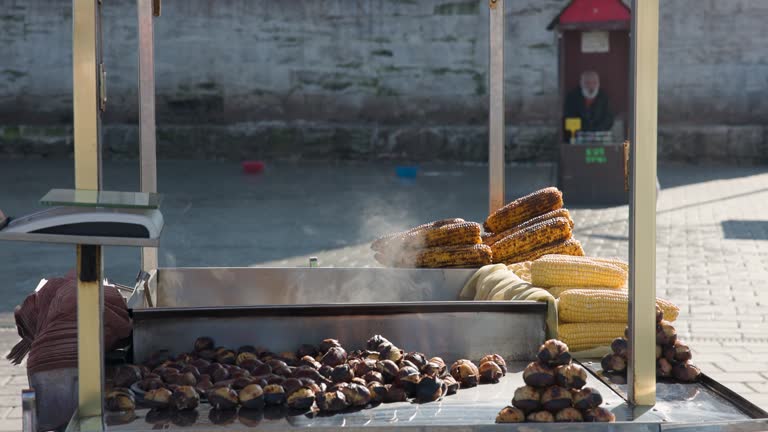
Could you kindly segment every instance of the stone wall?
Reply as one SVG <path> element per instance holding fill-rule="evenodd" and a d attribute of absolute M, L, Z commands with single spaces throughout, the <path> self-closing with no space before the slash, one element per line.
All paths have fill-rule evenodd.
<path fill-rule="evenodd" d="M 481 161 L 487 157 L 487 5 L 483 0 L 298 0 L 276 4 L 269 0 L 164 0 L 163 16 L 156 20 L 156 67 L 159 153 L 163 158 L 372 159 L 389 158 L 423 160 L 440 159 Z M 704 160 L 763 161 L 765 145 L 763 122 L 768 102 L 762 97 L 768 85 L 768 35 L 763 24 L 768 17 L 768 2 L 761 0 L 680 0 L 662 3 L 660 94 L 660 156 L 676 160 Z M 0 0 L 0 157 L 62 157 L 71 153 L 71 2 L 58 0 Z M 565 4 L 566 0 L 515 0 L 507 2 L 506 50 L 507 142 L 510 160 L 555 160 L 558 105 L 556 38 L 544 28 Z M 104 121 L 106 155 L 117 159 L 137 156 L 137 43 L 135 0 L 111 0 L 104 5 L 104 35 L 109 101 Z"/>

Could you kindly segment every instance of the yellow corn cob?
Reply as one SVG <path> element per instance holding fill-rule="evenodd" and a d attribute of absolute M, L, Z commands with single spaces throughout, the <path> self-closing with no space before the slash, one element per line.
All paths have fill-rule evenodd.
<path fill-rule="evenodd" d="M 535 217 L 560 208 L 563 206 L 562 194 L 556 187 L 549 187 L 520 198 L 510 203 L 489 215 L 485 222 L 485 226 L 488 231 L 495 233 L 500 233 L 508 229 Z"/>
<path fill-rule="evenodd" d="M 614 339 L 623 336 L 626 325 L 626 323 L 572 323 L 570 324 L 559 324 L 558 329 L 558 339 L 566 344 L 571 352 L 581 351 L 602 346 L 609 346 Z"/>
<path fill-rule="evenodd" d="M 581 287 L 553 287 L 548 289 L 548 290 L 553 297 L 558 298 L 565 292 L 571 290 L 575 290 L 579 289 L 581 290 L 585 289 L 594 290 L 610 290 L 614 291 L 617 290 L 621 290 L 620 288 L 594 287 L 587 288 Z"/>
<path fill-rule="evenodd" d="M 528 227 L 553 218 L 560 217 L 567 219 L 572 229 L 574 224 L 572 219 L 568 210 L 564 208 L 560 208 L 528 220 L 522 223 L 500 233 L 490 234 L 483 237 L 483 243 L 491 246 L 498 241 L 515 232 Z"/>
<path fill-rule="evenodd" d="M 590 257 L 591 260 L 598 262 L 610 264 L 615 265 L 621 268 L 628 273 L 629 271 L 629 266 L 627 262 L 619 258 L 608 258 L 594 257 Z"/>
<path fill-rule="evenodd" d="M 444 246 L 471 245 L 482 243 L 481 236 L 481 228 L 480 224 L 472 222 L 464 222 L 460 223 L 450 224 L 437 227 L 432 227 L 426 230 L 408 234 L 401 240 L 391 241 L 387 248 L 410 249 L 417 249 Z"/>
<path fill-rule="evenodd" d="M 531 277 L 530 271 L 531 263 L 529 260 L 524 262 L 520 262 L 508 265 L 507 268 L 514 273 L 520 278 L 525 281 L 530 283 Z"/>
<path fill-rule="evenodd" d="M 595 289 L 573 289 L 562 292 L 558 298 L 558 307 L 559 321 L 567 323 L 604 322 L 621 323 L 627 324 L 628 320 L 628 294 L 626 290 Z M 663 310 L 665 320 L 674 321 L 679 313 L 679 308 L 670 302 L 658 298 L 656 304 Z"/>
<path fill-rule="evenodd" d="M 545 255 L 555 254 L 577 256 L 583 256 L 584 252 L 580 242 L 572 237 L 568 239 L 541 246 L 527 252 L 511 256 L 504 261 L 509 262 L 533 261 Z"/>
<path fill-rule="evenodd" d="M 403 267 L 435 268 L 456 267 L 463 267 L 467 268 L 478 267 L 491 264 L 491 250 L 488 246 L 480 244 L 474 245 L 452 246 L 437 247 L 405 252 L 398 258 L 394 260 L 398 266 Z"/>
<path fill-rule="evenodd" d="M 402 232 L 393 233 L 385 235 L 373 241 L 371 245 L 371 249 L 378 252 L 382 252 L 385 251 L 390 243 L 400 240 L 402 241 L 407 235 L 420 232 L 424 232 L 430 229 L 438 228 L 446 225 L 466 222 L 462 219 L 458 218 L 452 218 L 450 219 L 446 219 L 435 221 L 418 226 Z"/>
<path fill-rule="evenodd" d="M 563 241 L 571 237 L 571 227 L 567 219 L 563 218 L 553 218 L 518 231 L 498 241 L 491 247 L 493 252 L 494 262 L 499 263 L 511 263 L 529 260 L 527 259 L 513 259 L 521 256 L 541 246 Z"/>
<path fill-rule="evenodd" d="M 615 265 L 597 262 L 585 257 L 565 255 L 545 255 L 533 262 L 531 268 L 532 282 L 536 287 L 548 288 L 558 286 L 601 287 L 619 288 L 625 284 L 627 279 L 627 272 Z"/>

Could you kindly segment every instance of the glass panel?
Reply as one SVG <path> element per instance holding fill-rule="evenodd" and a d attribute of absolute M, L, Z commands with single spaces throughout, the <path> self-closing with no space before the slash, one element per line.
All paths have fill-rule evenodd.
<path fill-rule="evenodd" d="M 119 208 L 131 208 L 154 209 L 158 209 L 162 200 L 162 195 L 151 193 L 108 191 L 62 189 L 51 189 L 40 201 L 41 205 L 52 206 L 100 207 Z"/>

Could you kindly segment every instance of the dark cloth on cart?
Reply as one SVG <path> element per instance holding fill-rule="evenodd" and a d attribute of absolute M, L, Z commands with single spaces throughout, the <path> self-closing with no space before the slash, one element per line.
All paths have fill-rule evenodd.
<path fill-rule="evenodd" d="M 38 372 L 77 367 L 77 347 L 78 343 L 77 320 L 77 285 L 74 274 L 61 278 L 51 278 L 39 289 L 27 297 L 21 306 L 17 306 L 14 313 L 18 332 L 22 339 L 6 357 L 15 364 L 20 364 L 28 353 L 27 366 L 29 375 Z M 126 303 L 115 286 L 104 283 L 104 345 L 106 352 L 114 349 L 123 340 L 130 336 L 132 326 Z"/>
<path fill-rule="evenodd" d="M 581 88 L 576 88 L 570 92 L 567 96 L 564 109 L 564 118 L 570 118 L 577 117 L 582 119 L 581 130 L 586 132 L 605 131 L 611 130 L 614 122 L 614 118 L 609 105 L 609 100 L 607 96 L 603 91 L 599 91 L 593 100 L 588 100 L 584 97 Z"/>

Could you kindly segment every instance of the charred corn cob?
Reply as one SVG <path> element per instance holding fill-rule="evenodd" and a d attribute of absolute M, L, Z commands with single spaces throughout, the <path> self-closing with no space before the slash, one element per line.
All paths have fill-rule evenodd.
<path fill-rule="evenodd" d="M 571 352 L 575 352 L 602 346 L 609 346 L 614 339 L 623 335 L 626 323 L 570 323 L 568 324 L 560 324 L 558 327 L 558 339 L 567 344 Z"/>
<path fill-rule="evenodd" d="M 447 225 L 465 222 L 462 218 L 451 218 L 450 219 L 446 219 L 435 221 L 421 225 L 402 232 L 388 234 L 373 241 L 371 245 L 371 249 L 378 252 L 382 252 L 386 250 L 388 245 L 393 242 L 404 239 L 408 235 L 421 232 L 425 232 L 429 230 L 441 227 Z"/>
<path fill-rule="evenodd" d="M 407 234 L 402 240 L 402 242 L 393 242 L 390 246 L 395 246 L 414 249 L 444 246 L 471 245 L 481 243 L 481 228 L 480 224 L 472 222 L 463 222 L 434 227 L 423 231 Z"/>
<path fill-rule="evenodd" d="M 491 246 L 498 241 L 515 232 L 528 227 L 553 218 L 560 217 L 566 218 L 572 229 L 574 224 L 572 219 L 568 210 L 564 208 L 560 208 L 528 220 L 502 232 L 488 235 L 483 238 L 483 243 Z"/>
<path fill-rule="evenodd" d="M 558 312 L 560 321 L 574 323 L 595 322 L 628 323 L 628 294 L 626 290 L 586 289 L 565 290 L 559 295 Z M 676 319 L 679 313 L 679 308 L 671 302 L 657 298 L 656 303 L 663 311 L 665 319 L 672 321 Z"/>
<path fill-rule="evenodd" d="M 540 190 L 511 202 L 505 206 L 489 215 L 485 222 L 485 226 L 488 231 L 495 233 L 500 233 L 510 228 L 520 224 L 528 220 L 538 216 L 563 207 L 562 193 L 556 187 L 551 187 Z"/>
<path fill-rule="evenodd" d="M 543 256 L 551 254 L 556 254 L 576 256 L 583 256 L 584 252 L 580 242 L 572 237 L 568 239 L 541 246 L 527 252 L 511 256 L 504 262 L 510 262 L 533 261 Z"/>
<path fill-rule="evenodd" d="M 402 267 L 436 268 L 455 267 L 480 267 L 486 265 L 491 264 L 491 250 L 488 246 L 480 244 L 475 245 L 453 246 L 446 246 L 436 247 L 406 252 L 397 260 L 397 264 Z"/>
<path fill-rule="evenodd" d="M 536 286 L 544 288 L 559 286 L 602 287 L 609 287 L 618 288 L 623 286 L 627 279 L 627 272 L 615 265 L 594 261 L 587 257 L 564 255 L 546 255 L 533 262 L 531 267 L 532 283 Z"/>
<path fill-rule="evenodd" d="M 571 237 L 571 227 L 567 219 L 563 218 L 553 218 L 528 227 L 514 233 L 496 242 L 491 248 L 493 252 L 494 262 L 499 263 L 526 261 L 528 259 L 518 259 L 512 262 L 511 258 L 521 256 L 541 246 L 563 241 Z"/>

